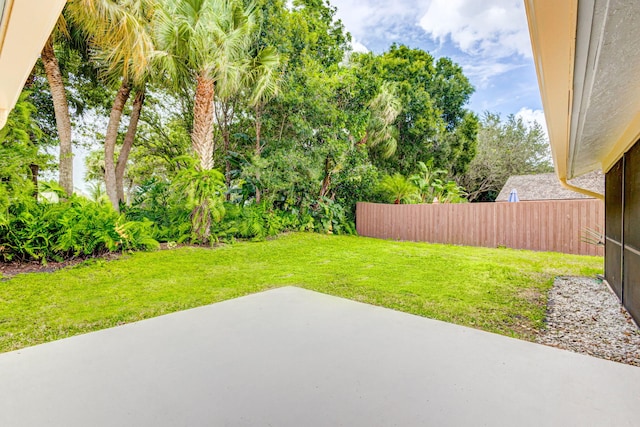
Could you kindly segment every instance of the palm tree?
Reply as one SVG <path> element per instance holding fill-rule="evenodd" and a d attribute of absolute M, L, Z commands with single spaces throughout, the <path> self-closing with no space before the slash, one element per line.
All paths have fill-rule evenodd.
<path fill-rule="evenodd" d="M 414 202 L 418 196 L 417 193 L 417 189 L 412 183 L 399 173 L 397 173 L 391 176 L 387 175 L 380 181 L 379 186 L 380 191 L 385 195 L 389 201 L 395 204 Z"/>
<path fill-rule="evenodd" d="M 159 10 L 156 28 L 156 38 L 162 69 L 166 70 L 177 89 L 183 89 L 186 82 L 195 83 L 195 90 L 193 112 L 193 126 L 191 134 L 192 147 L 199 160 L 199 169 L 204 170 L 213 169 L 213 138 L 214 98 L 217 88 L 230 93 L 241 81 L 243 68 L 246 64 L 246 54 L 249 49 L 254 21 L 253 5 L 246 8 L 237 0 L 165 0 Z"/>
<path fill-rule="evenodd" d="M 397 130 L 393 124 L 400 113 L 402 109 L 401 102 L 396 93 L 396 88 L 392 83 L 384 82 L 378 94 L 373 98 L 369 104 L 369 108 L 371 112 L 367 126 L 365 135 L 358 143 L 362 145 L 366 144 L 371 149 L 375 149 L 379 150 L 383 158 L 389 158 L 395 153 L 397 146 Z"/>
<path fill-rule="evenodd" d="M 124 200 L 123 178 L 129 153 L 133 144 L 141 111 L 145 96 L 145 85 L 150 76 L 154 47 L 151 28 L 153 17 L 157 4 L 156 0 L 123 0 L 118 2 L 111 0 L 75 0 L 68 5 L 71 17 L 90 35 L 90 43 L 94 48 L 94 58 L 98 64 L 102 64 L 102 77 L 106 82 L 119 85 L 111 110 L 104 141 L 105 165 L 105 183 L 106 193 L 114 208 L 118 211 L 120 202 Z M 115 151 L 118 133 L 124 109 L 132 91 L 136 92 L 128 128 L 119 157 L 115 160 Z"/>
<path fill-rule="evenodd" d="M 60 67 L 54 48 L 55 37 L 61 34 L 66 34 L 66 23 L 63 16 L 61 16 L 56 27 L 48 39 L 43 48 L 41 54 L 41 58 L 49 85 L 53 103 L 57 131 L 60 142 L 59 153 L 59 184 L 69 196 L 73 193 L 73 165 L 72 142 L 72 129 L 68 101 L 65 89 L 63 76 Z"/>
<path fill-rule="evenodd" d="M 278 72 L 280 61 L 279 55 L 275 48 L 271 47 L 266 47 L 259 52 L 257 56 L 253 59 L 249 75 L 250 79 L 248 84 L 253 88 L 250 100 L 250 106 L 254 109 L 256 138 L 255 145 L 255 156 L 260 157 L 263 148 L 261 144 L 261 136 L 262 114 L 267 103 L 272 99 L 277 96 L 280 88 L 281 80 L 281 76 Z"/>

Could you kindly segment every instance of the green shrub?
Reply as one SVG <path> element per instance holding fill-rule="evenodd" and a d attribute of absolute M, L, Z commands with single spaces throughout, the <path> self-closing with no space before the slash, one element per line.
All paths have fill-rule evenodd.
<path fill-rule="evenodd" d="M 4 261 L 18 260 L 22 261 L 37 260 L 44 262 L 51 260 L 61 261 L 67 259 L 97 255 L 114 251 L 145 249 L 154 249 L 158 247 L 157 241 L 152 238 L 151 220 L 130 221 L 113 210 L 109 203 L 94 202 L 82 197 L 74 195 L 66 200 L 58 203 L 38 202 L 31 198 L 20 198 L 12 202 L 0 218 L 0 258 Z"/>
<path fill-rule="evenodd" d="M 259 204 L 244 202 L 236 203 L 222 202 L 222 193 L 215 179 L 210 179 L 214 184 L 213 191 L 202 192 L 213 195 L 210 213 L 211 217 L 209 241 L 214 242 L 223 241 L 230 242 L 238 238 L 258 241 L 288 231 L 301 231 L 342 234 L 355 234 L 355 227 L 342 205 L 328 198 L 323 198 L 303 208 L 291 207 L 286 210 L 276 208 L 272 201 L 266 200 Z M 193 231 L 192 215 L 194 206 L 199 206 L 195 196 L 185 196 L 186 178 L 191 178 L 194 183 L 197 178 L 190 172 L 175 183 L 151 180 L 143 184 L 137 191 L 131 206 L 126 209 L 127 216 L 132 220 L 140 221 L 147 219 L 153 222 L 151 228 L 154 238 L 161 241 L 204 243 Z"/>
<path fill-rule="evenodd" d="M 355 234 L 355 225 L 347 219 L 347 215 L 343 206 L 326 197 L 322 197 L 317 203 L 313 205 L 310 211 L 311 215 L 314 220 L 315 227 L 315 231 L 322 233 L 339 234 Z"/>
<path fill-rule="evenodd" d="M 413 203 L 419 201 L 418 189 L 415 185 L 402 175 L 398 173 L 397 174 L 384 176 L 379 183 L 378 188 L 381 195 L 387 202 L 396 204 L 407 203 Z"/>
<path fill-rule="evenodd" d="M 180 171 L 171 188 L 184 197 L 186 209 L 190 211 L 191 232 L 190 241 L 200 243 L 210 243 L 212 225 L 221 221 L 225 215 L 224 202 L 226 188 L 224 175 L 219 170 L 201 170 L 194 165 Z"/>
<path fill-rule="evenodd" d="M 323 198 L 311 206 L 303 210 L 294 208 L 287 211 L 276 209 L 266 202 L 259 204 L 248 204 L 244 206 L 229 203 L 225 204 L 225 216 L 222 222 L 212 228 L 212 234 L 219 240 L 227 240 L 236 238 L 251 239 L 257 241 L 263 240 L 267 237 L 274 236 L 283 232 L 296 231 L 301 231 L 342 234 L 355 234 L 355 225 L 348 220 L 344 208 L 340 205 L 327 198 Z"/>
<path fill-rule="evenodd" d="M 164 242 L 173 241 L 182 242 L 190 239 L 191 233 L 190 212 L 182 195 L 174 190 L 170 182 L 152 178 L 138 187 L 132 201 L 131 206 L 125 208 L 126 215 L 130 220 L 141 221 L 148 219 L 153 223 L 151 227 L 153 237 L 157 240 Z"/>

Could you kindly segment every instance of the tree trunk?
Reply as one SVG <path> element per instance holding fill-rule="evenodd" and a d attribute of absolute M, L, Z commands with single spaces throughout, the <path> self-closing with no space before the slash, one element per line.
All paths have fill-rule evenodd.
<path fill-rule="evenodd" d="M 255 150 L 255 155 L 259 158 L 261 155 L 262 148 L 261 143 L 261 134 L 262 116 L 262 112 L 260 107 L 255 107 L 255 129 L 256 133 Z"/>
<path fill-rule="evenodd" d="M 34 189 L 33 196 L 36 201 L 38 198 L 38 183 L 39 165 L 35 164 L 31 163 L 33 164 L 30 164 L 31 179 L 34 185 Z"/>
<path fill-rule="evenodd" d="M 114 158 L 119 126 L 124 108 L 131 92 L 131 88 L 127 81 L 123 80 L 114 100 L 112 107 L 105 137 L 104 151 L 105 155 L 105 183 L 106 193 L 115 210 L 119 211 L 118 193 L 117 189 L 115 160 Z"/>
<path fill-rule="evenodd" d="M 283 115 L 283 117 L 280 128 L 279 133 L 279 137 L 278 141 L 281 142 L 282 140 L 283 133 L 287 117 L 287 115 Z"/>
<path fill-rule="evenodd" d="M 225 157 L 225 183 L 228 189 L 230 188 L 231 184 L 231 163 L 229 159 L 230 141 L 230 135 L 227 129 L 223 133 L 223 137 Z M 230 194 L 228 191 L 226 195 L 226 200 L 229 201 L 230 199 Z"/>
<path fill-rule="evenodd" d="M 321 190 L 320 193 L 320 197 L 324 197 L 328 194 L 331 183 L 331 173 L 327 173 L 324 178 L 322 184 Z"/>
<path fill-rule="evenodd" d="M 132 110 L 129 125 L 118 158 L 115 169 L 116 178 L 115 176 L 117 190 L 118 202 L 125 202 L 124 191 L 124 175 L 129 155 L 134 142 L 138 124 L 145 97 L 145 89 L 143 88 L 137 92 L 133 102 Z"/>
<path fill-rule="evenodd" d="M 42 60 L 49 85 L 53 102 L 58 136 L 60 140 L 59 161 L 59 184 L 69 196 L 73 193 L 73 162 L 72 145 L 71 124 L 68 103 L 63 80 L 58 61 L 55 55 L 52 37 L 50 37 L 45 44 L 41 53 Z"/>
<path fill-rule="evenodd" d="M 333 171 L 332 171 L 329 158 L 327 157 L 325 160 L 325 176 L 322 182 L 321 191 L 320 189 L 319 197 L 324 197 L 328 194 L 330 186 L 331 186 L 331 176 Z"/>
<path fill-rule="evenodd" d="M 191 137 L 192 141 L 192 147 L 200 162 L 200 168 L 203 170 L 209 170 L 213 169 L 213 128 L 214 98 L 215 88 L 213 79 L 202 76 L 197 77 L 194 105 L 193 129 Z"/>
<path fill-rule="evenodd" d="M 207 77 L 201 75 L 196 78 L 196 86 L 193 109 L 193 127 L 191 136 L 192 142 L 192 147 L 200 162 L 200 170 L 209 170 L 213 169 L 213 128 L 214 106 L 215 84 L 213 80 Z M 191 214 L 192 226 L 192 232 L 204 243 L 208 241 L 210 236 L 210 211 L 205 201 L 201 205 L 194 207 Z"/>
<path fill-rule="evenodd" d="M 369 133 L 368 131 L 364 133 L 366 134 L 355 144 L 358 146 L 366 145 L 368 141 L 369 137 Z"/>
<path fill-rule="evenodd" d="M 261 153 L 263 148 L 261 144 L 261 136 L 262 114 L 262 106 L 256 106 L 255 111 L 255 129 L 256 133 L 255 150 L 255 155 L 257 158 L 261 158 Z M 256 204 L 259 204 L 261 200 L 261 191 L 256 184 L 255 192 L 255 196 Z M 256 178 L 259 183 L 260 178 L 260 174 L 258 171 Z"/>

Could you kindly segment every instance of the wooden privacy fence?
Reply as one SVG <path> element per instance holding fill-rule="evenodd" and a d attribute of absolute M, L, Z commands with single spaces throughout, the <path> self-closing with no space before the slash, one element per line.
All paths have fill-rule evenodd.
<path fill-rule="evenodd" d="M 378 238 L 473 246 L 494 247 L 504 246 L 509 248 L 559 252 L 573 254 L 603 256 L 603 248 L 582 241 L 586 228 L 604 230 L 604 203 L 596 199 L 580 199 L 576 200 L 528 201 L 513 203 L 502 202 L 492 203 L 445 204 L 393 205 L 369 203 L 358 203 L 356 211 L 356 225 L 359 235 Z"/>

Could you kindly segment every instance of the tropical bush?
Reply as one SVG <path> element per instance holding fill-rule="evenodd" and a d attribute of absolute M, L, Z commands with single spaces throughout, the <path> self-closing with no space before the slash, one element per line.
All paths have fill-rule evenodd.
<path fill-rule="evenodd" d="M 181 242 L 189 240 L 191 233 L 190 212 L 184 202 L 184 197 L 175 191 L 170 182 L 156 178 L 151 178 L 140 185 L 136 190 L 131 205 L 124 210 L 129 220 L 141 221 L 148 220 L 152 222 L 151 228 L 154 238 L 159 241 L 166 242 L 172 241 Z"/>
<path fill-rule="evenodd" d="M 409 179 L 398 173 L 391 175 L 384 176 L 380 181 L 378 185 L 378 193 L 385 202 L 397 204 L 430 203 L 436 202 L 441 203 L 467 203 L 465 190 L 450 179 L 446 181 L 437 177 L 447 173 L 443 170 L 433 169 L 432 165 L 419 162 L 420 173 L 412 175 Z"/>
<path fill-rule="evenodd" d="M 324 196 L 314 204 L 310 210 L 311 217 L 315 220 L 315 231 L 332 234 L 355 234 L 355 227 L 354 223 L 348 220 L 346 211 L 343 206 Z"/>
<path fill-rule="evenodd" d="M 192 166 L 179 172 L 172 186 L 185 200 L 184 206 L 190 211 L 191 231 L 190 239 L 192 242 L 205 243 L 210 242 L 212 224 L 220 222 L 224 216 L 224 202 L 226 190 L 225 177 L 220 171 L 213 169 L 202 169 Z"/>
<path fill-rule="evenodd" d="M 258 241 L 287 231 L 302 231 L 337 234 L 355 234 L 355 225 L 342 205 L 326 197 L 301 207 L 278 208 L 269 200 L 258 203 L 248 200 L 240 199 L 236 202 L 222 202 L 220 193 L 215 206 L 216 217 L 211 220 L 208 242 L 231 241 L 238 239 L 249 239 Z M 174 191 L 183 185 L 151 179 L 139 188 L 130 208 L 126 209 L 127 218 L 141 222 L 146 219 L 152 221 L 151 228 L 154 238 L 164 242 L 173 241 L 178 242 L 205 243 L 193 233 L 192 214 L 191 207 L 194 203 L 188 201 L 182 193 Z"/>
<path fill-rule="evenodd" d="M 379 191 L 387 202 L 396 204 L 407 203 L 412 203 L 418 201 L 418 188 L 411 182 L 398 172 L 397 174 L 384 176 L 379 183 Z"/>
<path fill-rule="evenodd" d="M 152 236 L 151 224 L 150 220 L 136 221 L 128 220 L 125 216 L 115 212 L 109 203 L 91 201 L 83 197 L 74 195 L 63 201 L 55 203 L 45 201 L 37 201 L 31 197 L 20 197 L 13 200 L 0 214 L 0 259 L 4 261 L 26 261 L 35 260 L 44 262 L 99 255 L 108 252 L 158 248 L 158 243 Z M 59 187 L 56 192 L 64 191 Z"/>

